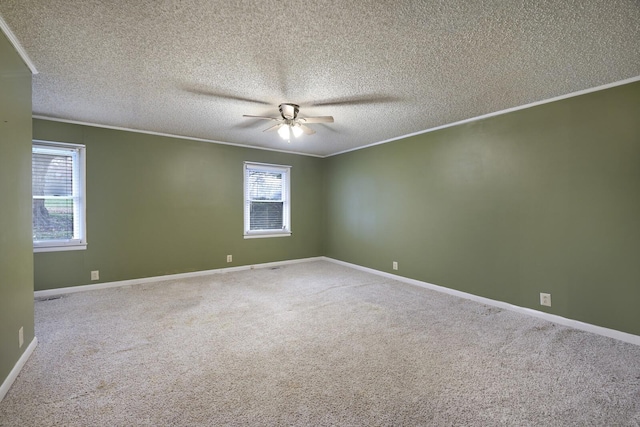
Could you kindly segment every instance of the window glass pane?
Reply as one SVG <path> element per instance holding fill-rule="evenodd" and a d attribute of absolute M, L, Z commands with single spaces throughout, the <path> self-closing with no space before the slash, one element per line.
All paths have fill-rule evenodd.
<path fill-rule="evenodd" d="M 62 240 L 74 239 L 78 237 L 74 231 L 74 214 L 77 210 L 74 204 L 74 169 L 75 152 L 67 149 L 46 148 L 34 147 L 32 155 L 32 192 L 33 198 L 32 207 L 33 241 Z"/>
<path fill-rule="evenodd" d="M 49 240 L 70 239 L 74 238 L 73 227 L 74 217 L 73 200 L 69 199 L 40 199 L 33 198 L 33 239 L 38 241 Z"/>
<path fill-rule="evenodd" d="M 58 155 L 37 153 L 33 153 L 32 163 L 33 177 L 33 196 L 73 196 L 73 160 L 71 155 Z"/>
<path fill-rule="evenodd" d="M 256 170 L 248 170 L 248 182 L 249 198 L 252 200 L 267 200 L 282 201 L 282 186 L 283 174 L 279 172 L 264 171 Z"/>
<path fill-rule="evenodd" d="M 283 228 L 283 207 L 284 203 L 280 202 L 258 202 L 252 201 L 250 208 L 250 230 L 274 230 Z"/>
<path fill-rule="evenodd" d="M 245 238 L 258 237 L 269 237 L 277 235 L 290 235 L 290 166 L 264 164 L 245 162 L 244 169 L 244 228 Z"/>

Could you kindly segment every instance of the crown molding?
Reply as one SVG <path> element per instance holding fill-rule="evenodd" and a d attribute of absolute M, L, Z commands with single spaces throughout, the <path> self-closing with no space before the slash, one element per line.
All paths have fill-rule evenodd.
<path fill-rule="evenodd" d="M 137 133 L 173 138 L 224 145 L 234 146 L 244 148 L 268 151 L 321 158 L 325 156 L 300 152 L 281 150 L 264 147 L 242 144 L 226 142 L 208 139 L 159 132 L 142 130 L 116 126 L 73 120 L 51 117 L 40 115 L 32 115 L 32 119 L 37 119 L 85 126 Z"/>
<path fill-rule="evenodd" d="M 327 155 L 324 157 L 329 157 L 347 153 L 407 138 L 443 129 L 460 125 L 493 117 L 506 114 L 517 111 L 578 96 L 611 88 L 635 82 L 640 81 L 640 76 L 639 76 L 587 89 L 582 90 L 559 96 L 519 106 L 506 109 L 443 125 L 412 133 L 377 142 L 363 146 L 350 149 Z"/>
<path fill-rule="evenodd" d="M 301 152 L 281 150 L 263 147 L 212 140 L 158 132 L 141 130 L 122 127 L 50 117 L 34 114 L 32 118 L 88 126 L 154 135 L 175 138 L 232 146 L 269 151 L 320 158 L 327 158 L 343 154 L 416 136 L 447 128 L 527 109 L 537 106 L 562 100 L 604 90 L 640 81 L 640 75 L 630 78 L 607 84 L 590 88 L 543 100 L 482 115 L 408 134 L 350 149 L 326 155 L 320 155 Z"/>
<path fill-rule="evenodd" d="M 0 16 L 0 28 L 19 55 L 25 64 L 29 69 L 33 75 L 39 74 L 34 64 L 28 55 L 26 51 L 22 46 L 15 35 L 1 15 Z"/>

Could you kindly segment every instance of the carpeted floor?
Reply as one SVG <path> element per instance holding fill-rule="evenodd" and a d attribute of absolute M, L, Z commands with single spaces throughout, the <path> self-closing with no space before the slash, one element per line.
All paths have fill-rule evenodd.
<path fill-rule="evenodd" d="M 534 426 L 602 425 L 635 426 L 640 425 L 640 347 L 409 285 L 323 261 L 188 279 L 72 294 L 36 302 L 36 333 L 40 343 L 0 406 L 0 426 L 102 426 L 333 425 Z"/>

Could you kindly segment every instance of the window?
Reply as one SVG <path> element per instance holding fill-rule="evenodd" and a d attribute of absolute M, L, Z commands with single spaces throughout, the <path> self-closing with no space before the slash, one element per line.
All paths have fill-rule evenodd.
<path fill-rule="evenodd" d="M 34 252 L 86 249 L 85 214 L 85 190 L 84 159 L 85 147 L 81 145 L 34 141 L 32 148 L 32 216 Z"/>
<path fill-rule="evenodd" d="M 287 236 L 291 236 L 290 221 L 290 166 L 284 166 L 245 162 L 244 167 L 244 238 Z"/>

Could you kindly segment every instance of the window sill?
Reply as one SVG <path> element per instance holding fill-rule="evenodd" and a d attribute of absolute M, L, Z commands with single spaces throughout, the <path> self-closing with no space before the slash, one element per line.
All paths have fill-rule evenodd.
<path fill-rule="evenodd" d="M 287 237 L 291 236 L 291 232 L 282 232 L 276 233 L 273 232 L 269 233 L 258 233 L 246 234 L 244 235 L 244 239 L 264 238 L 279 237 Z"/>
<path fill-rule="evenodd" d="M 86 250 L 88 244 L 79 244 L 77 245 L 71 245 L 49 246 L 34 246 L 33 251 L 34 253 L 45 252 L 71 251 L 78 250 Z"/>

